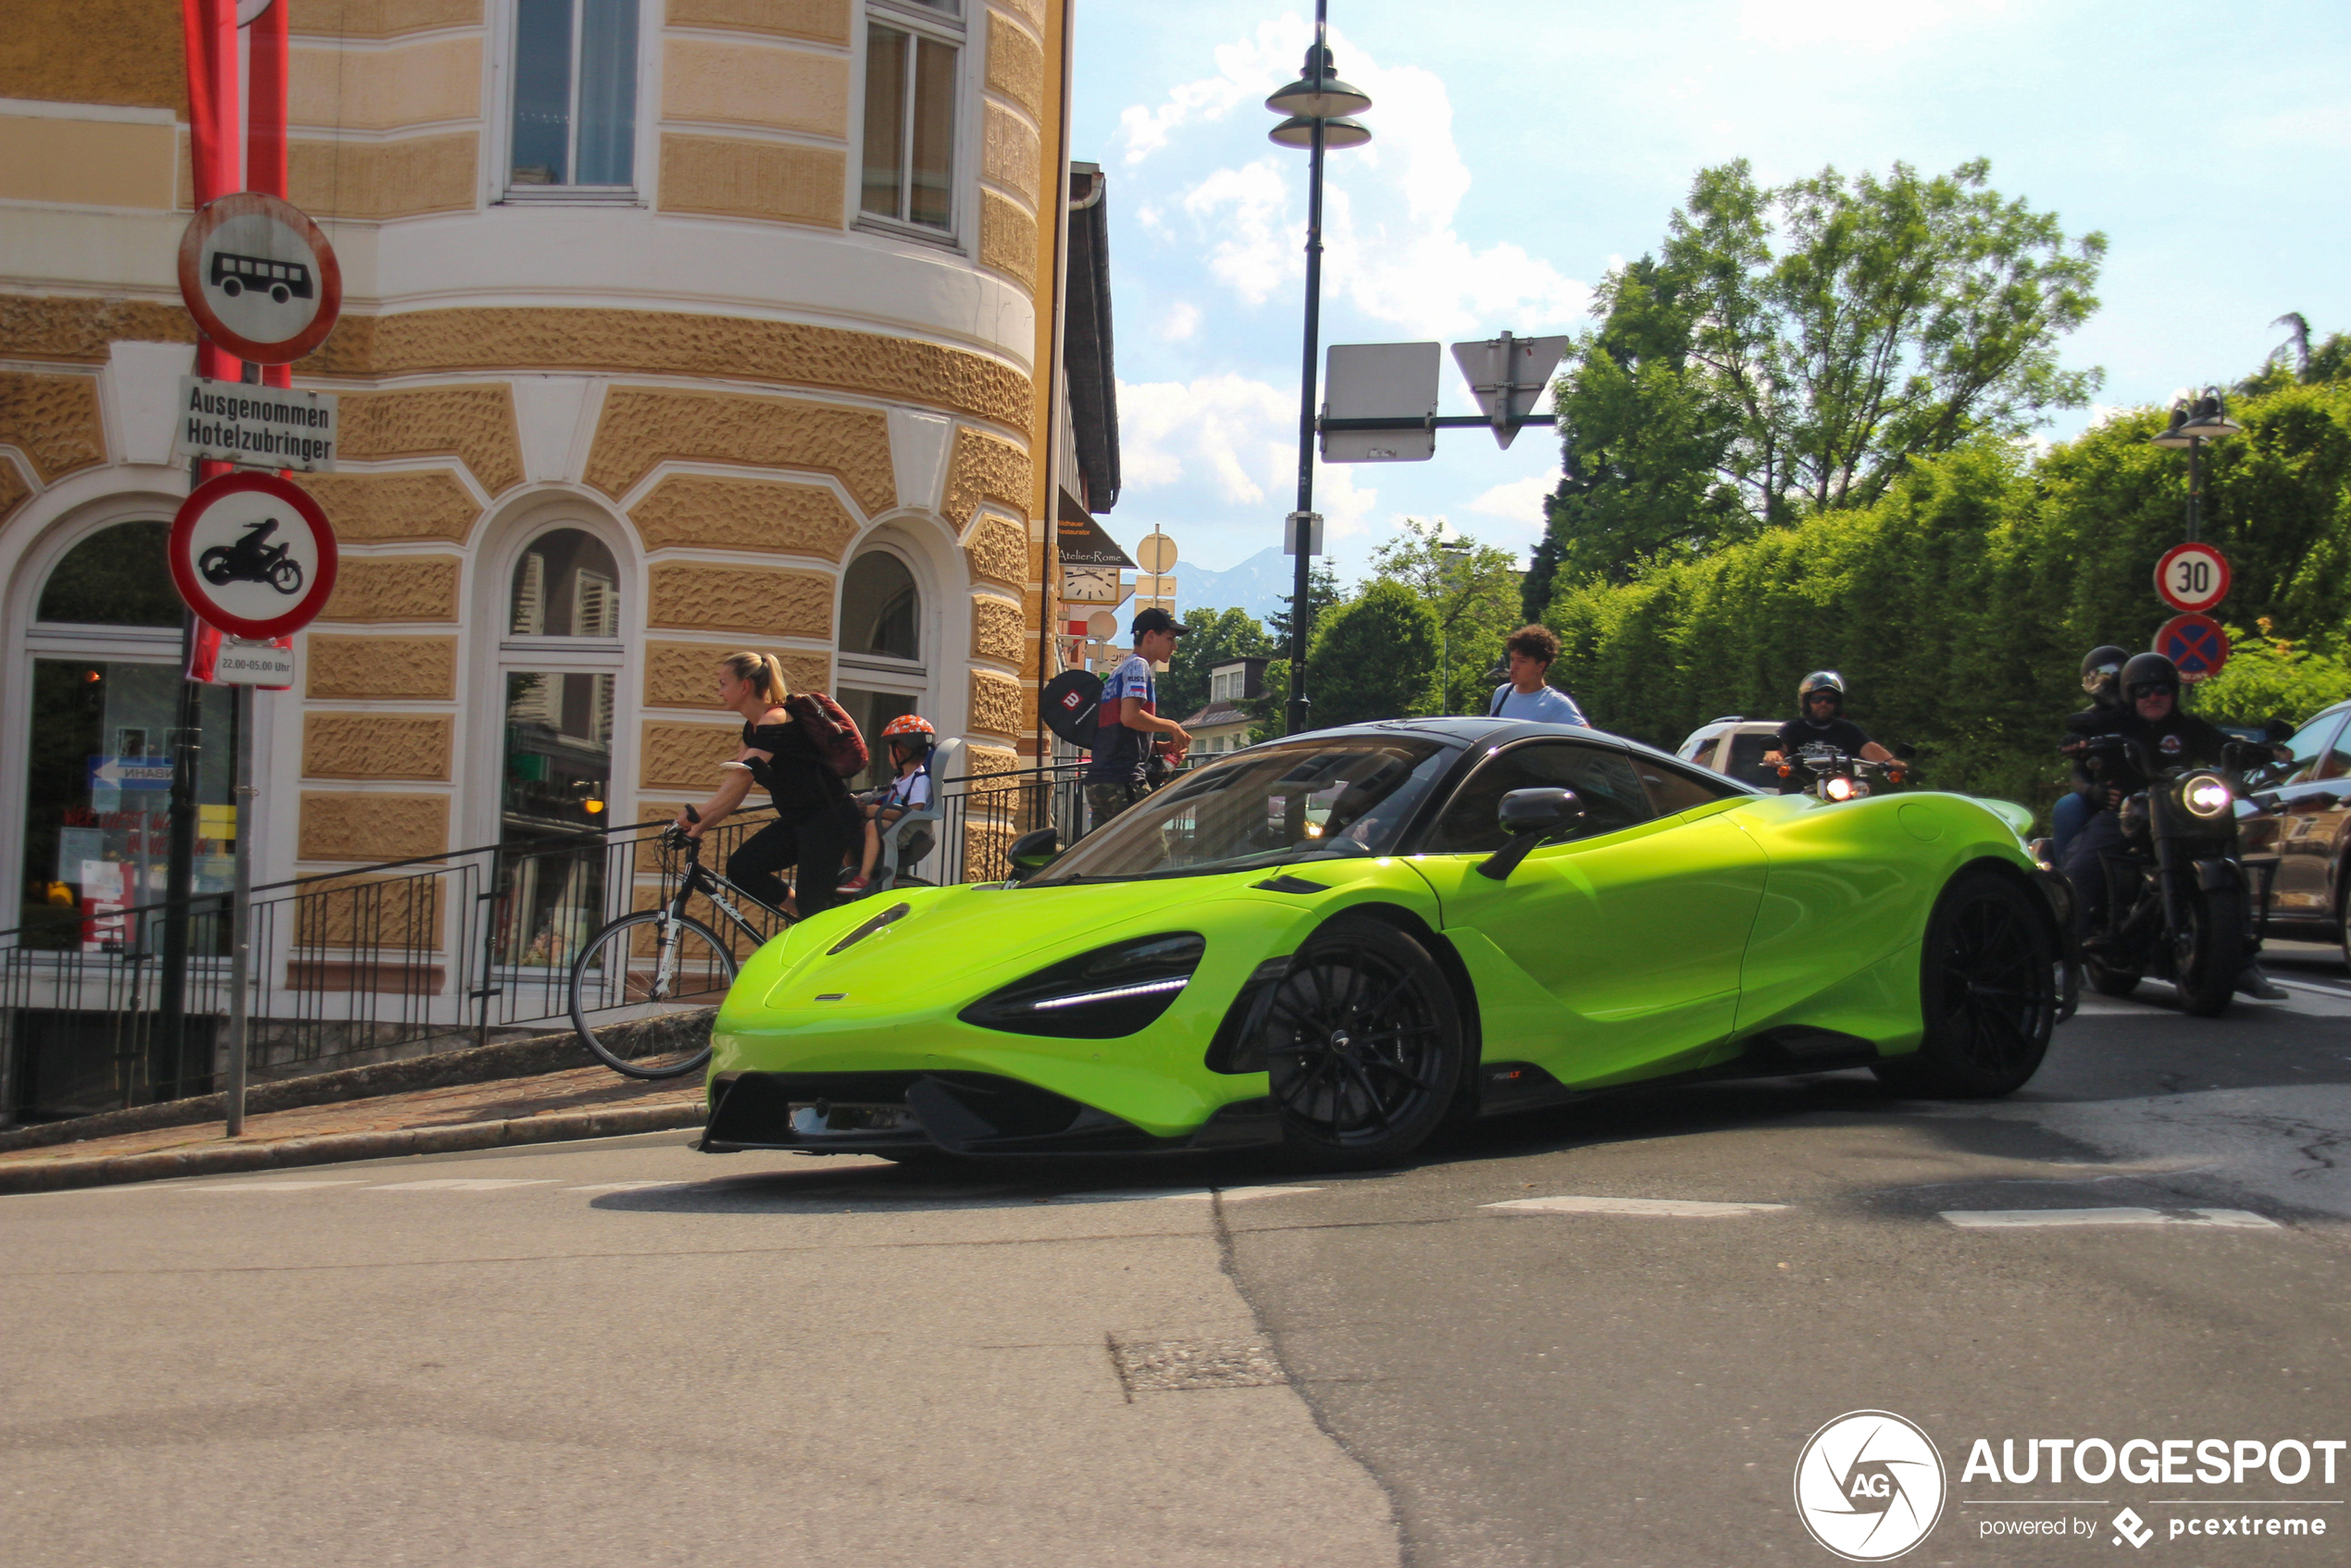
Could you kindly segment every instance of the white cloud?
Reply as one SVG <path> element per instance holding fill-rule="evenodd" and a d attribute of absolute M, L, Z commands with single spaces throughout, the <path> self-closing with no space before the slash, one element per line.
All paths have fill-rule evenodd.
<path fill-rule="evenodd" d="M 1168 308 L 1158 326 L 1158 335 L 1164 341 L 1180 342 L 1196 336 L 1202 316 L 1197 305 L 1179 301 Z"/>
<path fill-rule="evenodd" d="M 1545 499 L 1558 487 L 1562 472 L 1556 467 L 1545 475 L 1533 475 L 1489 488 L 1466 504 L 1471 513 L 1508 519 L 1512 522 L 1538 526 L 1543 522 Z"/>
<path fill-rule="evenodd" d="M 1261 508 L 1272 538 L 1296 500 L 1298 391 L 1238 375 L 1224 374 L 1185 382 L 1119 383 L 1122 500 L 1168 490 L 1175 494 L 1151 500 L 1155 516 L 1171 501 L 1205 516 L 1238 507 Z M 1317 465 L 1315 509 L 1325 515 L 1327 537 L 1342 538 L 1363 530 L 1376 504 L 1377 490 L 1358 487 L 1351 467 Z"/>
<path fill-rule="evenodd" d="M 1372 95 L 1375 138 L 1367 147 L 1333 154 L 1325 192 L 1325 288 L 1374 319 L 1433 337 L 1483 335 L 1505 326 L 1526 334 L 1576 324 L 1587 310 L 1592 290 L 1507 240 L 1478 250 L 1458 233 L 1454 222 L 1473 180 L 1454 138 L 1452 105 L 1445 81 L 1421 66 L 1385 66 L 1333 33 L 1341 73 Z M 1215 278 L 1254 306 L 1302 278 L 1306 159 L 1282 150 L 1214 169 L 1189 182 L 1179 200 Z M 1303 16 L 1291 15 L 1261 25 L 1252 37 L 1216 49 L 1217 76 L 1179 85 L 1156 107 L 1131 106 L 1122 118 L 1130 166 L 1172 144 L 1180 131 L 1224 118 L 1235 106 L 1268 93 L 1292 73 L 1312 33 Z"/>
<path fill-rule="evenodd" d="M 1878 53 L 1902 48 L 1954 24 L 1974 26 L 1984 20 L 1984 13 L 2006 12 L 2008 0 L 1745 0 L 1740 6 L 1741 37 L 1783 50 L 1856 49 Z"/>

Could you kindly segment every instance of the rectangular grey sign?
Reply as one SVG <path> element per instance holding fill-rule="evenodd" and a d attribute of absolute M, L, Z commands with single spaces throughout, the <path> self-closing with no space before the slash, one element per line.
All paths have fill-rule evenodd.
<path fill-rule="evenodd" d="M 175 458 L 212 460 L 269 469 L 323 472 L 334 470 L 338 436 L 338 397 L 332 393 L 252 385 L 186 375 L 180 379 L 180 400 L 173 449 Z"/>

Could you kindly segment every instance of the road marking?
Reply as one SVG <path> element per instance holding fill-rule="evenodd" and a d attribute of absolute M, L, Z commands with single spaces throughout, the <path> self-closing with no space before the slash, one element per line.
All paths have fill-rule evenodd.
<path fill-rule="evenodd" d="M 1508 1201 L 1481 1206 L 1487 1209 L 1515 1212 L 1595 1213 L 1646 1216 L 1718 1218 L 1776 1212 L 1789 1207 L 1784 1203 L 1730 1202 L 1581 1195 L 1558 1196 Z"/>
<path fill-rule="evenodd" d="M 434 1178 L 369 1187 L 366 1190 L 393 1190 L 413 1191 L 434 1190 L 465 1191 L 489 1191 L 526 1186 L 553 1184 L 554 1178 Z"/>
<path fill-rule="evenodd" d="M 2098 1208 L 1941 1212 L 1941 1219 L 1962 1228 L 2012 1228 L 2126 1226 L 2183 1226 L 2227 1228 L 2280 1229 L 2278 1223 L 2251 1212 L 2233 1209 L 2196 1208 L 2173 1213 L 2148 1208 L 2117 1206 Z"/>
<path fill-rule="evenodd" d="M 567 1192 L 622 1192 L 703 1186 L 703 1182 L 692 1180 L 671 1180 L 649 1178 L 566 1187 L 562 1189 Z"/>
<path fill-rule="evenodd" d="M 1226 1201 L 1247 1201 L 1324 1190 L 1314 1186 L 1255 1186 L 1228 1188 L 1204 1188 L 1172 1190 L 1121 1190 L 1058 1194 L 1040 1201 L 1056 1204 L 1073 1204 L 1145 1201 L 1209 1201 L 1220 1196 Z"/>
<path fill-rule="evenodd" d="M 227 1191 L 278 1192 L 297 1191 L 352 1185 L 356 1185 L 356 1178 L 321 1180 L 230 1181 L 224 1182 L 182 1184 L 168 1188 L 181 1191 Z"/>

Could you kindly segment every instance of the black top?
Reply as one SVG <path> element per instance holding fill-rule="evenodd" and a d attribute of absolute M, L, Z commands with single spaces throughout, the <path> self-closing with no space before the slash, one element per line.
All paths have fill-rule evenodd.
<path fill-rule="evenodd" d="M 743 724 L 743 746 L 771 753 L 770 760 L 748 759 L 754 781 L 767 790 L 780 820 L 792 823 L 837 807 L 848 795 L 846 784 L 825 765 L 813 743 L 796 721 L 777 724 Z"/>
<path fill-rule="evenodd" d="M 2103 804 L 2103 791 L 2111 785 L 2127 795 L 2145 789 L 2149 783 L 2144 765 L 2163 769 L 2185 765 L 2221 766 L 2226 761 L 2233 738 L 2206 721 L 2176 710 L 2163 719 L 2150 723 L 2130 709 L 2092 709 L 2073 716 L 2086 722 L 2082 736 L 2122 735 L 2137 742 L 2137 749 L 2102 753 L 2087 761 L 2096 771 L 2084 775 L 2092 780 L 2089 791 L 2095 803 Z M 2073 720 L 2068 720 L 2069 732 L 2073 732 Z"/>
<path fill-rule="evenodd" d="M 1783 756 L 1793 758 L 1806 745 L 1828 744 L 1849 757 L 1858 757 L 1871 739 L 1859 726 L 1840 716 L 1822 724 L 1803 717 L 1784 723 L 1778 733 L 1779 749 Z"/>
<path fill-rule="evenodd" d="M 2118 702 L 2113 703 L 2099 703 L 2068 716 L 2064 722 L 2066 740 L 2061 748 L 2070 757 L 2074 790 L 2096 800 L 2102 795 L 2103 786 L 2086 771 L 2078 742 L 2088 737 L 2116 732 L 2123 715 L 2130 712 Z"/>

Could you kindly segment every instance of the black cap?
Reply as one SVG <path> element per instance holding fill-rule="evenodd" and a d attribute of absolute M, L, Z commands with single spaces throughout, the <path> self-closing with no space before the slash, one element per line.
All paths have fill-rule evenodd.
<path fill-rule="evenodd" d="M 1138 611 L 1132 620 L 1131 630 L 1133 636 L 1138 638 L 1146 633 L 1158 632 L 1171 632 L 1178 636 L 1188 635 L 1190 628 L 1176 620 L 1169 611 L 1154 606 Z"/>

